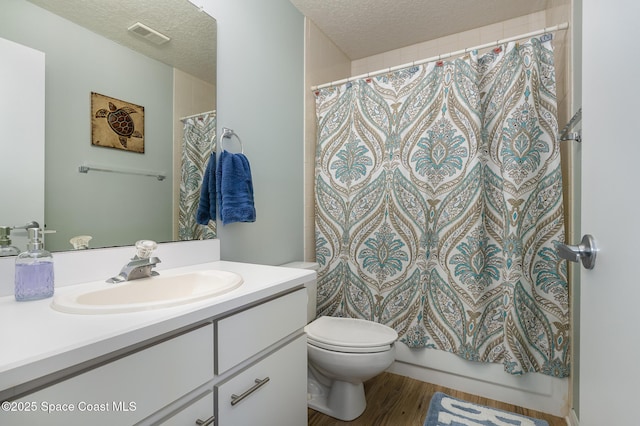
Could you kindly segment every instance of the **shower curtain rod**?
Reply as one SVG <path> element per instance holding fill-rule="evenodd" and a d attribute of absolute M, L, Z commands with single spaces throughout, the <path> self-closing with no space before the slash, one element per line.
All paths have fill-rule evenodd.
<path fill-rule="evenodd" d="M 316 86 L 311 87 L 312 91 L 324 88 L 341 85 L 354 80 L 376 76 L 392 72 L 413 66 L 427 63 L 465 54 L 474 50 L 479 50 L 522 39 L 529 38 L 548 33 L 567 29 L 569 26 L 568 21 L 560 24 L 531 32 L 519 35 L 464 49 L 443 54 L 421 60 L 415 61 L 401 65 L 396 66 L 339 80 Z"/>
<path fill-rule="evenodd" d="M 208 111 L 191 115 L 180 118 L 180 122 L 181 121 L 191 118 L 197 117 L 202 115 L 207 114 L 215 113 L 217 111 L 215 110 L 210 110 L 212 111 Z"/>

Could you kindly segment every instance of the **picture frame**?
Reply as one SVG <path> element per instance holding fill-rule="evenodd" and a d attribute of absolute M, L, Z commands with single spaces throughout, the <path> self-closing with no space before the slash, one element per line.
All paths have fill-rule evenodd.
<path fill-rule="evenodd" d="M 93 146 L 105 147 L 140 153 L 145 153 L 144 126 L 144 106 L 138 105 L 91 91 L 91 142 Z"/>

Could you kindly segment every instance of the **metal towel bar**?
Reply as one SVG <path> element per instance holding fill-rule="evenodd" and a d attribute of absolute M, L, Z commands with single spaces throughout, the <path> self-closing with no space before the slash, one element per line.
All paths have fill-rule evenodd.
<path fill-rule="evenodd" d="M 135 175 L 153 177 L 160 181 L 164 180 L 166 177 L 166 175 L 162 173 L 143 171 L 121 169 L 99 166 L 99 167 L 87 165 L 82 165 L 78 167 L 78 172 L 87 174 L 90 171 L 96 171 L 116 173 Z"/>

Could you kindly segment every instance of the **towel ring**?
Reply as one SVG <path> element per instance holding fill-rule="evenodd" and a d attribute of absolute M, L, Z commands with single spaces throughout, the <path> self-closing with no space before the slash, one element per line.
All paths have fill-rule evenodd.
<path fill-rule="evenodd" d="M 234 136 L 237 138 L 240 145 L 241 153 L 243 153 L 243 147 L 242 142 L 238 135 L 231 129 L 224 127 L 222 129 L 222 133 L 220 137 L 220 145 L 223 150 L 225 150 L 224 145 L 224 140 L 225 138 L 229 138 L 229 139 Z"/>

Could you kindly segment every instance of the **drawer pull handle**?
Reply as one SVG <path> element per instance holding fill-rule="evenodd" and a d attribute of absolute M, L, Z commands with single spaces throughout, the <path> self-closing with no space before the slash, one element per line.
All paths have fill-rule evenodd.
<path fill-rule="evenodd" d="M 257 390 L 268 382 L 271 378 L 267 377 L 263 379 L 255 379 L 256 384 L 246 391 L 239 396 L 234 394 L 231 395 L 231 405 L 234 406 L 240 402 L 249 395 Z"/>
<path fill-rule="evenodd" d="M 200 426 L 208 426 L 212 424 L 215 420 L 215 416 L 212 416 L 206 420 L 197 419 L 195 423 Z"/>

